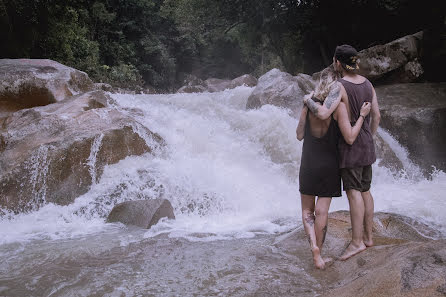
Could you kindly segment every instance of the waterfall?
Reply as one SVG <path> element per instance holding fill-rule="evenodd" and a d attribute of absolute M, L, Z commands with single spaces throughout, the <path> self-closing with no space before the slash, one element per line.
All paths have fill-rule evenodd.
<path fill-rule="evenodd" d="M 87 164 L 94 183 L 89 191 L 67 206 L 49 204 L 31 213 L 0 217 L 1 243 L 48 238 L 69 238 L 116 228 L 116 224 L 105 224 L 105 218 L 114 205 L 127 200 L 165 198 L 170 200 L 175 210 L 176 220 L 172 221 L 163 220 L 145 233 L 144 237 L 151 237 L 161 233 L 168 233 L 172 237 L 194 238 L 191 234 L 207 233 L 212 235 L 202 240 L 249 237 L 259 234 L 281 232 L 294 228 L 300 219 L 300 202 L 298 176 L 302 143 L 296 140 L 295 131 L 298 121 L 290 115 L 288 110 L 268 105 L 256 110 L 245 110 L 246 102 L 253 89 L 248 87 L 240 87 L 215 93 L 151 95 L 112 94 L 116 108 L 135 119 L 139 124 L 132 127 L 149 145 L 153 145 L 151 138 L 142 131 L 143 126 L 162 137 L 167 145 L 157 148 L 154 153 L 128 157 L 116 164 L 105 166 L 102 176 L 97 176 L 96 157 L 102 142 L 102 136 L 96 137 L 93 142 Z M 419 175 L 404 149 L 388 132 L 380 128 L 379 133 L 403 163 L 406 174 L 396 175 L 388 169 L 374 164 L 372 188 L 376 211 L 390 211 L 410 216 L 435 225 L 444 232 L 446 228 L 446 202 L 442 193 L 446 192 L 446 175 L 438 170 L 429 180 Z M 48 169 L 47 148 L 41 147 L 30 168 L 38 197 L 45 197 L 44 177 Z M 333 199 L 330 211 L 349 208 L 345 196 Z"/>
<path fill-rule="evenodd" d="M 96 161 L 97 155 L 100 149 L 104 135 L 101 133 L 99 136 L 95 137 L 92 143 L 90 154 L 88 159 L 87 160 L 87 164 L 89 167 L 89 172 L 91 176 L 92 180 L 92 184 L 93 184 L 97 183 L 96 170 Z"/>
<path fill-rule="evenodd" d="M 410 177 L 411 179 L 418 180 L 423 177 L 423 175 L 420 168 L 410 160 L 407 149 L 402 146 L 395 138 L 391 136 L 389 132 L 382 128 L 378 128 L 377 132 L 381 137 L 389 146 L 396 156 L 401 162 L 403 165 L 403 172 L 399 172 L 403 176 Z"/>
<path fill-rule="evenodd" d="M 38 206 L 45 203 L 46 199 L 47 184 L 46 184 L 50 161 L 48 157 L 48 151 L 50 150 L 50 146 L 42 145 L 38 149 L 31 157 L 27 162 L 26 168 L 29 168 L 30 176 L 30 181 L 32 185 L 32 194 L 33 198 L 31 204 L 32 208 L 37 209 Z"/>

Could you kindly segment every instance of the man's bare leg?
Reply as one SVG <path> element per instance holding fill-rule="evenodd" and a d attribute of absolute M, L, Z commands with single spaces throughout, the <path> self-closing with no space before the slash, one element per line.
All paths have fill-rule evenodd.
<path fill-rule="evenodd" d="M 365 192 L 361 193 L 364 203 L 365 208 L 364 219 L 364 230 L 363 241 L 366 246 L 369 247 L 373 246 L 373 238 L 372 233 L 373 225 L 374 203 L 373 197 L 369 191 Z"/>
<path fill-rule="evenodd" d="M 350 213 L 352 229 L 352 239 L 349 245 L 342 255 L 341 254 L 340 260 L 346 260 L 351 257 L 365 250 L 367 248 L 363 242 L 363 236 L 364 208 L 365 210 L 364 203 L 361 193 L 357 190 L 351 189 L 347 190 L 347 194 L 349 202 L 350 209 Z"/>
<path fill-rule="evenodd" d="M 325 264 L 320 254 L 320 250 L 317 245 L 315 229 L 314 225 L 315 223 L 315 217 L 314 213 L 315 209 L 315 196 L 301 194 L 302 216 L 302 220 L 306 234 L 307 234 L 311 249 L 313 257 L 313 261 L 316 268 L 320 269 L 324 269 Z"/>

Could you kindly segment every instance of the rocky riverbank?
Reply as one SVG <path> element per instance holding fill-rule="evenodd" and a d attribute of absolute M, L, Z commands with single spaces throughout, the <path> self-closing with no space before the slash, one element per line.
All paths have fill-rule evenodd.
<path fill-rule="evenodd" d="M 0 60 L 0 204 L 4 236 L 10 235 L 0 247 L 0 254 L 5 259 L 0 265 L 0 295 L 11 296 L 90 296 L 181 295 L 194 296 L 444 296 L 446 292 L 446 260 L 444 235 L 420 222 L 396 214 L 378 213 L 375 219 L 375 246 L 345 262 L 335 261 L 324 271 L 314 270 L 303 228 L 279 234 L 281 219 L 289 220 L 289 208 L 298 216 L 297 191 L 294 186 L 299 156 L 294 135 L 295 120 L 284 110 L 262 105 L 275 105 L 289 110 L 296 116 L 302 106 L 301 97 L 312 89 L 315 83 L 312 77 L 302 74 L 296 76 L 273 69 L 256 81 L 247 75 L 233 81 L 210 80 L 198 82 L 205 94 L 185 94 L 139 97 L 106 93 L 101 85 L 95 85 L 84 73 L 49 60 Z M 410 159 L 427 168 L 432 164 L 444 170 L 444 143 L 442 139 L 446 106 L 444 83 L 396 83 L 377 87 L 383 117 L 382 124 L 409 152 Z M 396 210 L 404 203 L 412 203 L 419 212 L 432 214 L 433 221 L 442 213 L 443 201 L 437 191 L 442 186 L 425 180 L 416 185 L 416 197 L 403 191 L 420 180 L 404 180 L 404 185 L 394 188 L 391 171 L 397 173 L 406 166 L 381 134 L 376 143 L 383 176 L 377 176 L 378 183 L 383 183 L 376 201 Z M 182 235 L 164 234 L 165 225 L 156 226 L 159 233 L 116 224 L 106 224 L 105 219 L 114 205 L 129 200 L 163 199 L 169 193 L 175 217 L 183 219 L 182 226 L 175 226 Z M 324 255 L 338 258 L 350 237 L 348 212 L 330 213 L 329 229 Z M 217 233 L 187 232 L 203 218 L 211 225 L 218 220 L 216 229 L 246 222 L 246 217 L 257 221 L 255 227 L 236 226 L 236 235 L 220 241 Z M 415 62 L 414 50 L 405 60 L 379 72 L 379 79 L 400 77 L 384 73 L 406 70 L 406 64 Z M 427 189 L 434 198 L 420 206 L 418 195 Z M 194 91 L 192 83 L 181 92 Z M 388 47 L 402 46 L 404 39 Z M 248 84 L 232 91 L 221 90 Z M 155 211 L 153 225 L 160 218 Z M 137 207 L 141 214 L 151 212 Z M 227 192 L 228 183 L 235 190 Z M 387 51 L 379 47 L 380 54 Z M 168 118 L 174 117 L 175 125 Z"/>

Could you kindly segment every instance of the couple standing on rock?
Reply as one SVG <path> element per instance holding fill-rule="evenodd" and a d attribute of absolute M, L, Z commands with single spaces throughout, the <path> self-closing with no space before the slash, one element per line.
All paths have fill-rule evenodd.
<path fill-rule="evenodd" d="M 302 209 L 302 220 L 311 248 L 315 267 L 324 269 L 326 261 L 321 256 L 321 252 L 327 230 L 328 212 L 332 197 L 341 197 L 341 179 L 349 201 L 352 230 L 352 240 L 339 259 L 345 260 L 373 245 L 372 233 L 374 202 L 370 190 L 372 175 L 372 165 L 376 160 L 373 137 L 377 130 L 380 120 L 380 116 L 376 94 L 372 84 L 364 77 L 357 74 L 358 64 L 358 53 L 354 48 L 348 45 L 341 45 L 336 48 L 333 59 L 333 67 L 326 68 L 322 73 L 314 92 L 304 97 L 304 104 L 296 132 L 298 141 L 304 139 L 299 177 Z"/>

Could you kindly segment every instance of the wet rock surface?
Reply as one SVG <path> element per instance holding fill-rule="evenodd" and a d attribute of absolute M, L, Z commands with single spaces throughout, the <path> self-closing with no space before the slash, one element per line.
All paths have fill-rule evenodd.
<path fill-rule="evenodd" d="M 148 229 L 157 223 L 162 218 L 175 219 L 175 217 L 171 203 L 165 199 L 153 199 L 149 200 L 127 201 L 119 204 L 114 207 L 108 217 L 106 222 L 120 222 L 127 225 L 132 225 Z"/>
<path fill-rule="evenodd" d="M 126 232 L 97 235 L 80 240 L 68 240 L 41 242 L 15 253 L 11 260 L 0 263 L 0 293 L 7 296 L 44 295 L 66 296 L 79 294 L 83 296 L 123 295 L 188 296 L 443 296 L 446 271 L 446 239 L 433 240 L 440 234 L 427 226 L 404 216 L 386 213 L 377 213 L 375 217 L 375 246 L 344 262 L 336 260 L 323 271 L 313 268 L 309 247 L 302 227 L 280 235 L 258 235 L 254 238 L 206 241 L 206 234 L 200 234 L 193 238 L 204 241 L 195 242 L 180 238 L 172 238 L 167 234 L 145 239 L 143 229 L 127 227 Z M 324 256 L 338 257 L 350 240 L 350 225 L 348 211 L 330 213 L 328 233 L 323 252 Z"/>
<path fill-rule="evenodd" d="M 20 109 L 46 105 L 63 100 L 73 95 L 94 90 L 94 85 L 86 73 L 80 71 L 51 60 L 41 59 L 0 59 L 0 112 L 6 110 L 2 107 L 7 104 L 13 111 Z"/>
<path fill-rule="evenodd" d="M 162 145 L 164 140 L 109 104 L 111 100 L 101 91 L 94 91 L 69 98 L 53 104 L 18 111 L 5 118 L 0 129 L 1 150 L 0 161 L 0 206 L 15 211 L 21 211 L 35 208 L 46 202 L 51 202 L 64 205 L 73 202 L 75 198 L 87 192 L 91 185 L 99 180 L 105 165 L 116 163 L 128 156 L 151 152 Z"/>
<path fill-rule="evenodd" d="M 248 99 L 246 107 L 248 109 L 258 108 L 266 104 L 270 104 L 281 107 L 290 108 L 294 115 L 297 116 L 303 105 L 303 99 L 304 95 L 311 92 L 315 88 L 315 83 L 310 76 L 303 74 L 299 74 L 295 76 L 277 69 L 273 69 L 268 72 L 259 78 L 257 85 Z"/>
<path fill-rule="evenodd" d="M 321 287 L 318 292 L 324 296 L 437 296 L 437 287 L 445 282 L 444 276 L 446 272 L 446 249 L 442 248 L 446 243 L 445 239 L 435 240 L 441 237 L 440 233 L 426 225 L 404 216 L 387 213 L 376 213 L 374 219 L 374 240 L 375 246 L 345 261 L 336 261 L 324 271 L 308 270 L 313 277 L 317 278 Z M 351 238 L 351 227 L 349 213 L 345 211 L 340 211 L 329 214 L 328 232 L 322 255 L 335 258 L 340 256 Z M 275 245 L 283 252 L 306 260 L 306 267 L 312 267 L 311 256 L 303 227 L 276 239 Z"/>
<path fill-rule="evenodd" d="M 389 131 L 392 136 L 402 145 L 408 149 L 410 159 L 414 161 L 419 165 L 426 170 L 432 170 L 431 165 L 435 165 L 439 169 L 446 170 L 446 152 L 444 149 L 446 146 L 446 117 L 446 83 L 414 83 L 410 84 L 399 84 L 377 87 L 376 90 L 379 102 L 381 114 L 381 119 L 380 126 Z"/>

